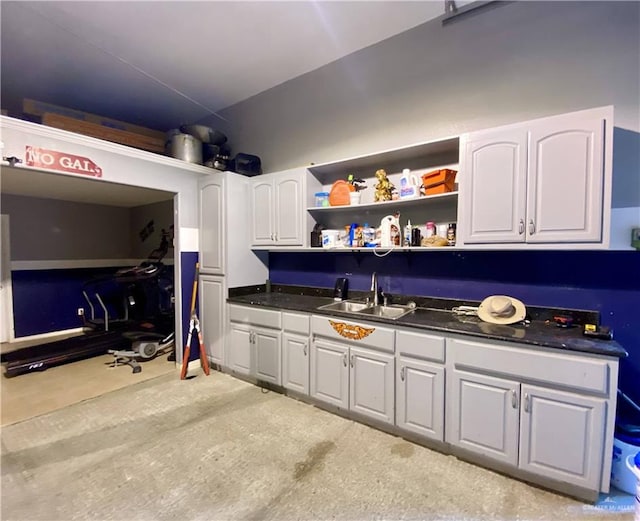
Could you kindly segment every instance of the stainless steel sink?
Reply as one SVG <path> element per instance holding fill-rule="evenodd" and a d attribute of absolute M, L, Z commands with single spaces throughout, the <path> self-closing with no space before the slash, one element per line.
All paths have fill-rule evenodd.
<path fill-rule="evenodd" d="M 319 307 L 318 309 L 347 312 L 353 313 L 360 312 L 367 308 L 372 307 L 372 304 L 368 304 L 368 303 L 345 300 L 346 301 L 340 301 L 325 305 Z"/>
<path fill-rule="evenodd" d="M 391 319 L 397 319 L 414 310 L 416 306 L 392 305 L 375 305 L 368 303 L 345 300 L 321 306 L 317 309 L 332 311 L 337 311 L 365 316 L 373 316 Z"/>
<path fill-rule="evenodd" d="M 392 319 L 397 319 L 409 313 L 414 310 L 414 307 L 397 305 L 380 305 L 369 307 L 358 312 L 359 314 L 368 315 Z"/>

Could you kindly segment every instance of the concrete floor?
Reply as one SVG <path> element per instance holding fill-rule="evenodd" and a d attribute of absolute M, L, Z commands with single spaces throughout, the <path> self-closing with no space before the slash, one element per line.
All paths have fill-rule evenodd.
<path fill-rule="evenodd" d="M 162 376 L 2 428 L 2 520 L 358 520 L 383 519 L 398 520 L 618 520 L 634 518 L 630 511 L 600 509 L 548 492 L 430 450 L 284 396 L 269 392 L 219 372 L 182 381 L 174 373 Z"/>
<path fill-rule="evenodd" d="M 167 355 L 160 355 L 153 359 L 140 362 L 143 371 L 136 374 L 132 374 L 132 368 L 126 365 L 113 366 L 114 356 L 106 354 L 49 368 L 45 371 L 27 373 L 11 378 L 0 376 L 0 396 L 1 400 L 0 425 L 5 426 L 53 411 L 122 388 L 168 373 L 177 373 L 176 363 L 167 361 Z"/>

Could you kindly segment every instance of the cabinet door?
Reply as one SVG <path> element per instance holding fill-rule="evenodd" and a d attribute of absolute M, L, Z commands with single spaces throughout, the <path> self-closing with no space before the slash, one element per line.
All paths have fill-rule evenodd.
<path fill-rule="evenodd" d="M 485 243 L 504 243 L 525 242 L 526 175 L 527 157 L 527 134 L 525 130 L 511 127 L 507 129 L 472 134 L 467 138 L 462 161 L 459 188 L 460 219 L 462 224 L 457 227 L 460 238 L 464 244 Z"/>
<path fill-rule="evenodd" d="M 443 366 L 405 357 L 399 357 L 396 381 L 396 426 L 422 436 L 440 441 L 444 441 L 444 422 L 445 372 Z"/>
<path fill-rule="evenodd" d="M 252 181 L 251 188 L 251 203 L 250 207 L 251 217 L 251 241 L 253 245 L 271 245 L 274 241 L 274 229 L 275 231 L 273 212 L 274 197 L 273 190 L 273 182 L 271 179 Z"/>
<path fill-rule="evenodd" d="M 297 334 L 287 333 L 283 333 L 282 340 L 283 373 L 282 378 L 282 383 L 284 387 L 304 394 L 309 394 L 309 337 Z"/>
<path fill-rule="evenodd" d="M 394 359 L 393 355 L 378 352 L 373 350 L 354 347 L 350 347 L 349 404 L 351 410 L 386 423 L 394 424 Z"/>
<path fill-rule="evenodd" d="M 450 412 L 447 422 L 447 442 L 473 452 L 514 466 L 518 465 L 519 399 L 519 383 L 498 378 L 461 371 L 454 369 L 451 373 L 450 386 L 448 390 Z"/>
<path fill-rule="evenodd" d="M 551 118 L 532 125 L 530 132 L 529 172 L 527 194 L 527 242 L 600 242 L 602 235 L 604 169 L 604 140 L 605 122 L 598 114 L 580 113 Z"/>
<path fill-rule="evenodd" d="M 199 207 L 200 245 L 200 269 L 204 272 L 220 275 L 224 274 L 224 216 L 223 179 L 208 180 L 200 185 Z"/>
<path fill-rule="evenodd" d="M 349 388 L 348 347 L 338 343 L 316 338 L 311 344 L 311 352 L 310 371 L 311 375 L 310 384 L 310 395 L 319 400 L 347 409 L 349 405 Z"/>
<path fill-rule="evenodd" d="M 225 321 L 224 316 L 225 302 L 224 277 L 200 276 L 200 311 L 203 340 L 210 360 L 215 364 L 224 365 L 224 327 Z"/>
<path fill-rule="evenodd" d="M 520 445 L 520 468 L 547 477 L 592 489 L 598 489 L 600 483 L 604 444 L 605 414 L 605 401 L 600 399 L 522 384 L 522 401 Z"/>
<path fill-rule="evenodd" d="M 301 177 L 289 175 L 276 178 L 274 182 L 275 192 L 275 203 L 274 207 L 275 221 L 275 242 L 280 245 L 303 245 L 302 229 L 303 219 L 302 187 L 303 183 Z"/>
<path fill-rule="evenodd" d="M 228 366 L 234 371 L 240 374 L 247 375 L 254 375 L 255 371 L 253 361 L 254 357 L 252 353 L 253 349 L 252 334 L 247 325 L 238 323 L 231 322 L 229 330 L 227 345 Z"/>
<path fill-rule="evenodd" d="M 253 327 L 253 337 L 255 345 L 256 365 L 256 376 L 260 379 L 277 385 L 281 385 L 281 335 L 280 331 Z"/>

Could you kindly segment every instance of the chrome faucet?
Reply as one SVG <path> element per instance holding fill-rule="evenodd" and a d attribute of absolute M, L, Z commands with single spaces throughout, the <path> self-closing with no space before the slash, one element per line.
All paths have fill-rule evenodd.
<path fill-rule="evenodd" d="M 371 279 L 371 287 L 370 289 L 373 293 L 373 302 L 374 306 L 378 306 L 379 304 L 379 299 L 378 284 L 377 273 L 373 271 Z"/>

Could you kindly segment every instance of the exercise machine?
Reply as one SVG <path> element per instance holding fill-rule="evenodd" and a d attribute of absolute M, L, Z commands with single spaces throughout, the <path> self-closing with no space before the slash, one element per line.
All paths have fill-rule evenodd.
<path fill-rule="evenodd" d="M 161 261 L 168 249 L 168 241 L 163 232 L 163 240 L 160 247 L 152 252 L 149 259 L 136 266 L 121 269 L 112 274 L 92 279 L 86 282 L 81 292 L 88 306 L 89 316 L 82 315 L 83 323 L 83 335 L 19 349 L 2 355 L 1 361 L 5 364 L 5 377 L 11 377 L 34 371 L 43 371 L 50 367 L 104 354 L 114 354 L 114 364 L 125 363 L 132 367 L 135 374 L 142 371 L 136 360 L 147 360 L 174 348 L 174 311 L 173 270 L 166 267 Z"/>

